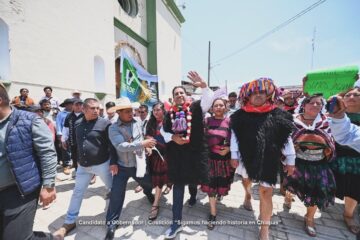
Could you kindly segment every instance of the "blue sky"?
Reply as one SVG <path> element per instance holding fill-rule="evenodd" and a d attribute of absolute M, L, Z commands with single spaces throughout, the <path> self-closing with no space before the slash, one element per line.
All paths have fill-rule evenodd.
<path fill-rule="evenodd" d="M 196 70 L 207 80 L 208 41 L 211 41 L 212 48 L 211 59 L 213 63 L 211 74 L 211 85 L 224 86 L 227 79 L 229 91 L 236 90 L 244 83 L 259 77 L 272 77 L 277 86 L 300 85 L 303 77 L 311 68 L 312 41 L 314 29 L 316 27 L 314 62 L 313 70 L 350 65 L 360 65 L 360 0 L 328 0 L 283 28 L 254 45 L 232 57 L 220 62 L 216 61 L 241 48 L 318 1 L 319 0 L 224 0 L 220 1 L 210 0 L 182 0 L 177 3 L 185 3 L 187 9 L 181 9 L 186 21 L 182 26 L 182 78 L 186 79 L 186 73 L 190 70 Z"/>

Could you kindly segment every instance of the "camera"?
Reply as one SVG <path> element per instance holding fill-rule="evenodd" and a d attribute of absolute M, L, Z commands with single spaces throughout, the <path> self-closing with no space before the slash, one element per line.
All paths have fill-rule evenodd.
<path fill-rule="evenodd" d="M 337 99 L 336 97 L 332 97 L 327 103 L 326 105 L 326 109 L 329 113 L 333 113 L 334 111 L 334 109 L 337 103 Z"/>

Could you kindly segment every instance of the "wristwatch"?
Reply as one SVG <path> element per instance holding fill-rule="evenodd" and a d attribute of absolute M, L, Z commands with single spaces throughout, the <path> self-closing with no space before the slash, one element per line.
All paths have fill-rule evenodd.
<path fill-rule="evenodd" d="M 55 187 L 55 183 L 53 183 L 49 184 L 43 185 L 43 188 L 54 188 Z"/>

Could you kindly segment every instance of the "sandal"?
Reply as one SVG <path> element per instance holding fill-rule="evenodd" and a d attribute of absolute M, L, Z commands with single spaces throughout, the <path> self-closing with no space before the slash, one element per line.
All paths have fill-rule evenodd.
<path fill-rule="evenodd" d="M 160 206 L 152 206 L 148 219 L 148 220 L 152 221 L 156 219 L 158 215 L 159 207 Z"/>
<path fill-rule="evenodd" d="M 139 193 L 139 192 L 143 191 L 143 189 L 141 185 L 137 185 L 137 186 L 134 190 L 135 193 Z"/>
<path fill-rule="evenodd" d="M 345 224 L 350 232 L 356 235 L 357 234 L 360 232 L 360 226 L 354 222 L 354 221 L 353 217 L 350 217 L 343 215 L 344 220 Z"/>
<path fill-rule="evenodd" d="M 293 199 L 291 195 L 290 196 L 287 194 L 286 193 L 284 200 L 284 202 L 283 207 L 290 210 L 292 205 Z"/>
<path fill-rule="evenodd" d="M 210 214 L 208 220 L 207 228 L 210 230 L 213 230 L 215 227 L 216 216 L 212 215 L 213 214 Z"/>
<path fill-rule="evenodd" d="M 170 194 L 168 193 L 170 192 L 172 188 L 168 186 L 167 186 L 163 192 L 164 195 Z"/>
<path fill-rule="evenodd" d="M 284 196 L 286 196 L 286 191 L 284 187 L 283 188 L 283 184 L 280 184 L 280 194 Z"/>
<path fill-rule="evenodd" d="M 96 183 L 96 176 L 95 173 L 90 181 L 90 185 L 92 185 Z"/>
<path fill-rule="evenodd" d="M 263 238 L 259 232 L 258 239 L 261 240 L 269 240 L 269 234 L 265 237 L 267 238 Z"/>
<path fill-rule="evenodd" d="M 270 223 L 267 223 L 263 222 L 260 220 L 262 222 L 258 237 L 259 240 L 269 240 L 269 235 L 270 231 L 269 226 L 270 228 Z M 266 231 L 264 235 L 264 232 L 263 234 L 261 233 L 265 231 L 264 230 L 263 226 L 267 226 L 267 233 Z"/>
<path fill-rule="evenodd" d="M 243 208 L 247 210 L 248 211 L 253 211 L 252 204 L 251 203 L 251 199 L 247 200 L 245 199 L 243 203 Z"/>
<path fill-rule="evenodd" d="M 315 224 L 313 219 L 309 219 L 306 215 L 304 217 L 305 231 L 308 235 L 312 237 L 316 237 L 317 233 L 316 232 Z"/>

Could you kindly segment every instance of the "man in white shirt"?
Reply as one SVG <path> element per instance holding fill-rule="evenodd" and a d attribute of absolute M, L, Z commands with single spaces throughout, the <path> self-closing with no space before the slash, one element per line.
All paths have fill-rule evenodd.
<path fill-rule="evenodd" d="M 53 90 L 52 89 L 50 86 L 45 86 L 43 90 L 45 94 L 45 96 L 43 96 L 40 100 L 41 103 L 41 100 L 46 99 L 50 101 L 51 105 L 51 109 L 56 109 L 58 112 L 60 104 L 58 99 L 54 98 L 52 95 Z"/>

